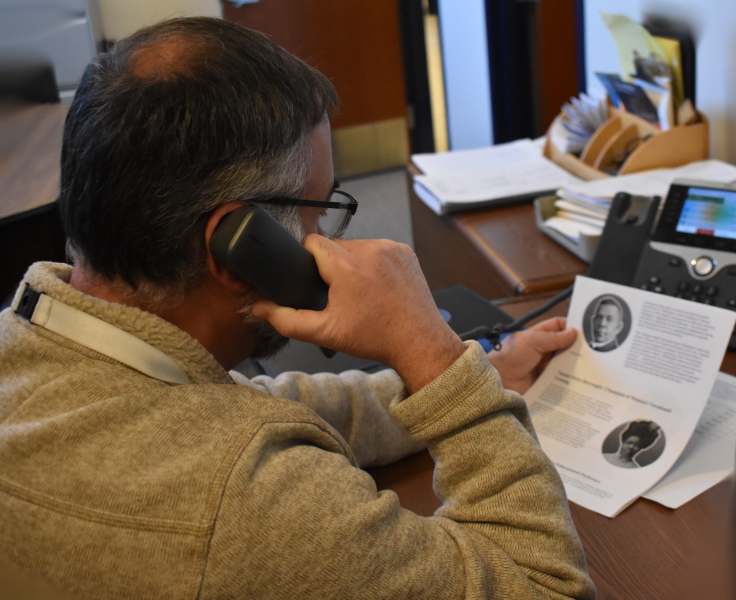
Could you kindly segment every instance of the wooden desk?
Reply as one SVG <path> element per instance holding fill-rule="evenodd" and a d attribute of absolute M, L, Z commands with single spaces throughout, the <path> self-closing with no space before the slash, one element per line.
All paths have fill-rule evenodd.
<path fill-rule="evenodd" d="M 63 128 L 67 107 L 59 104 L 43 104 L 4 110 L 0 115 L 0 190 L 0 221 L 53 203 L 59 195 L 59 166 Z"/>
<path fill-rule="evenodd" d="M 67 107 L 59 104 L 45 104 L 4 110 L 0 115 L 0 303 L 13 290 L 29 265 L 38 260 L 65 261 L 65 239 L 55 203 L 59 193 L 61 139 Z"/>
<path fill-rule="evenodd" d="M 730 483 L 724 481 L 678 509 L 672 510 L 650 501 L 639 499 L 613 520 L 571 503 L 570 510 L 586 552 L 590 575 L 598 589 L 598 597 L 602 600 L 669 600 L 680 597 L 707 598 L 708 594 L 682 595 L 683 575 L 698 557 L 708 540 L 699 536 L 715 524 L 726 528 L 726 509 Z M 432 488 L 434 463 L 428 452 L 423 452 L 388 466 L 370 470 L 379 490 L 390 489 L 397 493 L 403 507 L 424 516 L 430 516 L 441 505 Z M 541 300 L 520 298 L 503 304 L 502 308 L 515 317 L 521 316 L 539 304 Z M 736 352 L 728 352 L 720 370 L 736 375 Z M 567 314 L 567 303 L 559 305 L 543 318 Z"/>
<path fill-rule="evenodd" d="M 520 295 L 530 295 L 564 289 L 573 282 L 575 275 L 586 273 L 587 265 L 539 231 L 535 225 L 532 204 L 526 203 L 461 213 L 440 217 L 433 213 L 413 192 L 413 175 L 420 172 L 411 165 L 407 172 L 411 213 L 416 253 L 431 289 L 435 290 L 461 283 L 490 299 L 503 298 Z"/>

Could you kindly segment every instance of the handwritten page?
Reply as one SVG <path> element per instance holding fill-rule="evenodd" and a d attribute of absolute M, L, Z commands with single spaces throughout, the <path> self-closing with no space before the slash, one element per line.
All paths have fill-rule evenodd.
<path fill-rule="evenodd" d="M 643 496 L 671 508 L 677 508 L 732 474 L 735 466 L 734 454 L 736 450 L 736 377 L 719 372 L 704 410 L 691 438 L 678 460 L 666 475 Z"/>
<path fill-rule="evenodd" d="M 736 320 L 736 312 L 583 277 L 577 277 L 567 321 L 578 330 L 578 340 L 567 350 L 557 355 L 525 395 L 541 445 L 559 470 L 570 501 L 612 518 L 649 489 L 666 474 L 679 458 L 691 437 L 706 404 Z"/>

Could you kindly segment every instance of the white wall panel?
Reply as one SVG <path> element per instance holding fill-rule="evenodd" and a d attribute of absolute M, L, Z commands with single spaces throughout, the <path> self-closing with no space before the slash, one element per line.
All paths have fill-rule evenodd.
<path fill-rule="evenodd" d="M 438 7 L 444 74 L 448 124 L 449 144 L 451 150 L 470 149 L 493 144 L 490 75 L 488 57 L 485 4 L 483 0 L 439 0 Z"/>
<path fill-rule="evenodd" d="M 97 0 L 99 6 L 102 28 L 105 38 L 111 40 L 118 40 L 132 33 L 142 27 L 167 18 L 189 16 L 205 16 L 222 17 L 222 7 L 219 0 Z"/>

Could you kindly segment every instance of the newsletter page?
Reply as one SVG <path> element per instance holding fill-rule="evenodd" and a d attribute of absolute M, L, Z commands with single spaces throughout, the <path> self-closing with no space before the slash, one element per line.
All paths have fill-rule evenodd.
<path fill-rule="evenodd" d="M 734 470 L 734 453 L 736 446 L 736 377 L 720 372 L 717 377 L 704 410 L 689 442 L 675 464 L 661 480 L 642 496 L 671 508 L 677 508 L 732 474 Z"/>
<path fill-rule="evenodd" d="M 571 348 L 557 355 L 525 395 L 541 445 L 557 467 L 571 501 L 612 518 L 662 478 L 677 460 L 693 434 L 716 378 L 736 317 L 736 312 L 583 277 L 577 277 L 567 322 L 578 330 L 578 338 Z"/>

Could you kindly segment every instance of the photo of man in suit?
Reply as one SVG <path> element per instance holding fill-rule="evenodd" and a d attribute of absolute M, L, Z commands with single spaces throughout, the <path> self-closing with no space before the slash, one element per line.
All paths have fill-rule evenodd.
<path fill-rule="evenodd" d="M 618 297 L 611 295 L 605 295 L 598 298 L 590 319 L 590 332 L 586 337 L 589 347 L 599 352 L 606 352 L 616 349 L 624 341 L 628 328 L 626 324 L 627 312 L 624 308 L 623 301 Z M 621 334 L 626 329 L 626 333 Z"/>

